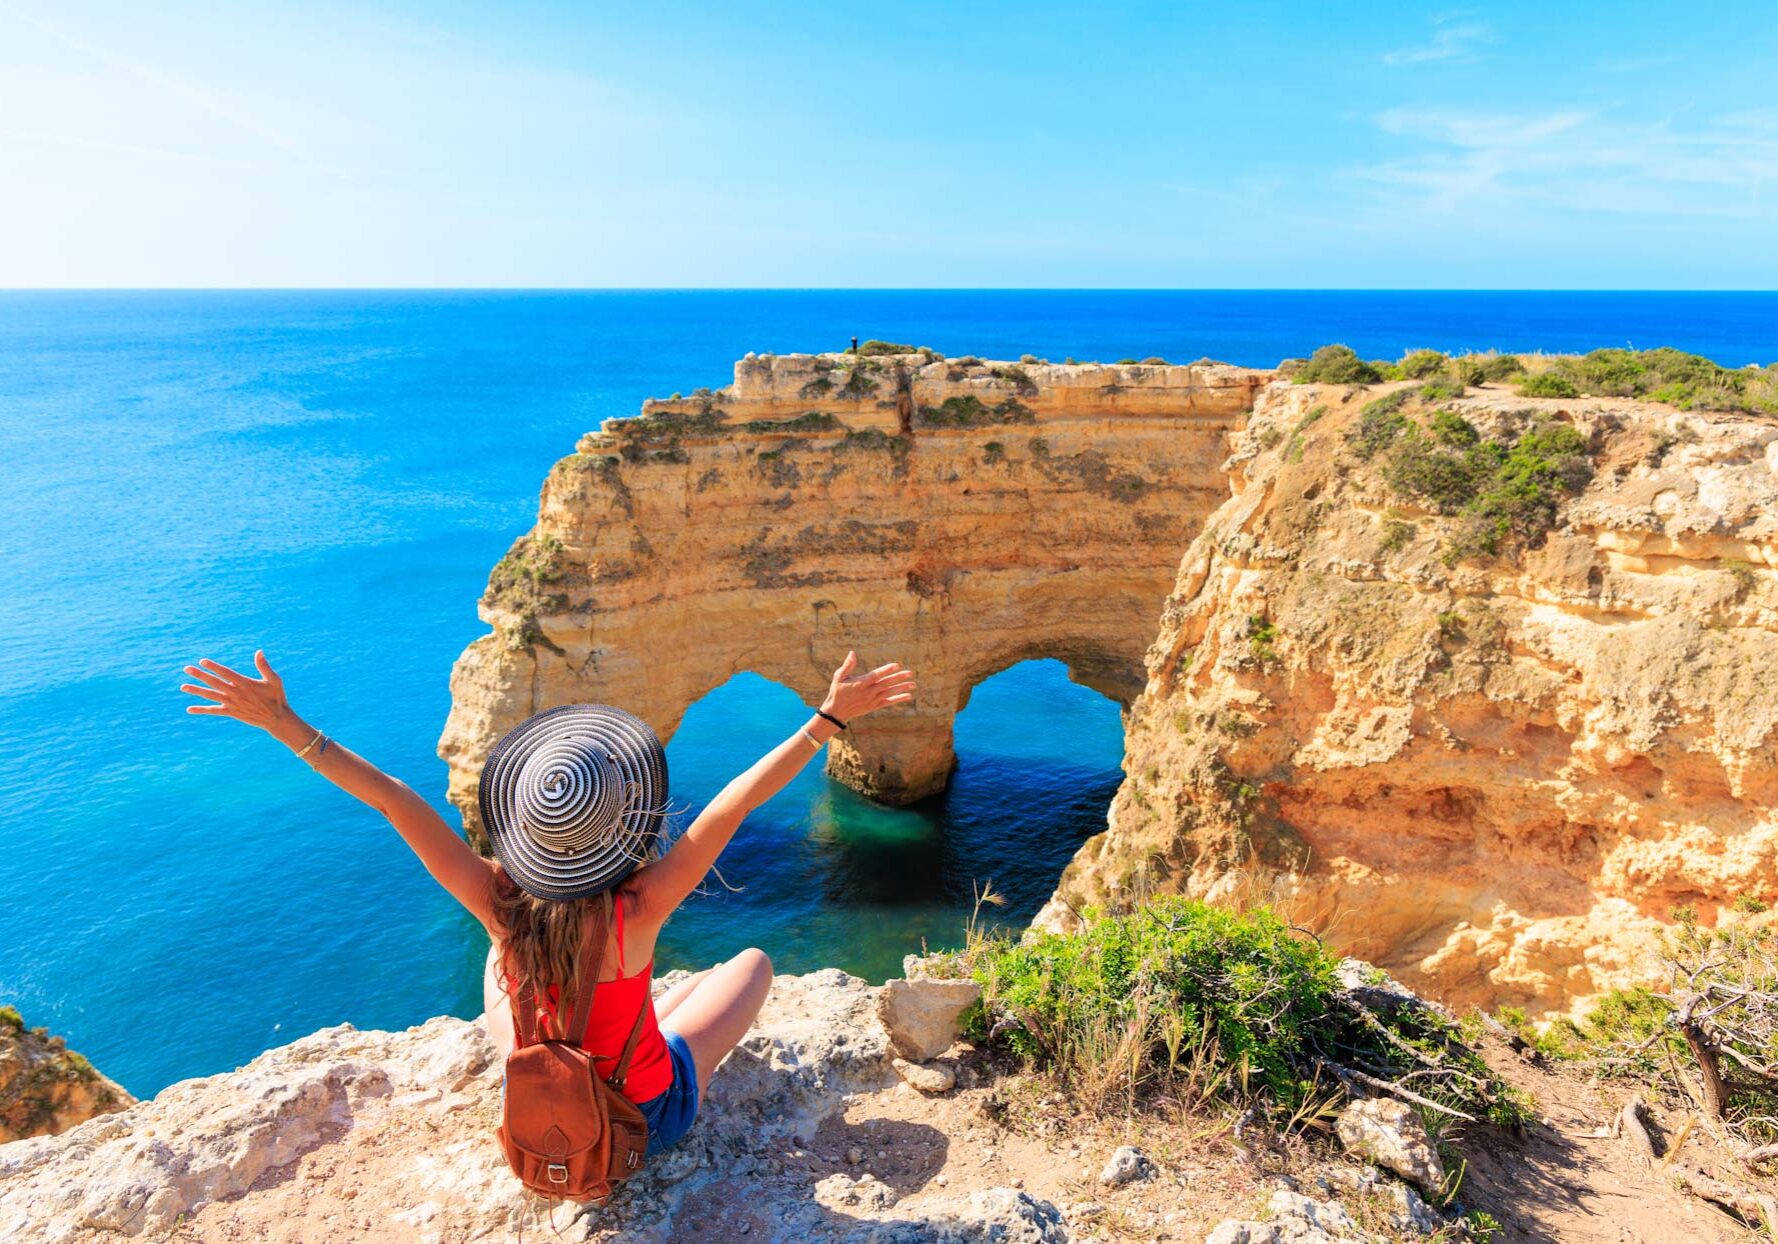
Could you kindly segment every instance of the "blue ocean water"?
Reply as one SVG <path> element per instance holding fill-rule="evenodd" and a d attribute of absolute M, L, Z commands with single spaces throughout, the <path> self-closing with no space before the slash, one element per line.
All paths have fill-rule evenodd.
<path fill-rule="evenodd" d="M 244 664 L 263 646 L 304 714 L 449 809 L 434 747 L 447 710 L 449 664 L 484 629 L 474 611 L 489 568 L 532 520 L 543 472 L 604 417 L 634 413 L 642 397 L 723 384 L 745 351 L 840 348 L 854 333 L 991 356 L 1216 358 L 1261 366 L 1333 339 L 1390 358 L 1411 347 L 1573 350 L 1605 344 L 1678 345 L 1733 363 L 1778 360 L 1778 294 L 1138 292 L 230 292 L 0 293 L 0 937 L 0 999 L 58 1032 L 137 1094 L 229 1067 L 320 1025 L 404 1026 L 441 1012 L 474 1015 L 485 940 L 377 818 L 244 726 L 185 714 L 179 666 L 201 654 Z M 1028 920 L 1079 841 L 1096 830 L 1118 778 L 1121 742 L 1116 709 L 1049 662 L 1027 662 L 981 685 L 957 725 L 961 770 L 947 795 L 912 810 L 875 809 L 811 769 L 748 824 L 722 864 L 727 882 L 676 916 L 661 944 L 660 966 L 697 965 L 757 943 L 786 971 L 833 965 L 881 978 L 908 951 L 958 938 L 975 881 L 991 879 L 1010 899 L 1000 918 Z M 696 805 L 783 735 L 801 712 L 789 691 L 744 674 L 696 705 L 669 749 L 676 798 Z"/>

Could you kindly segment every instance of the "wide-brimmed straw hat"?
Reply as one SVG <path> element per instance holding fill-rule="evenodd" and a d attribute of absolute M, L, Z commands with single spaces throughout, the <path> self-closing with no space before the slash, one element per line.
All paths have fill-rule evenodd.
<path fill-rule="evenodd" d="M 539 898 L 562 901 L 586 897 L 608 890 L 653 855 L 668 794 L 665 750 L 655 732 L 641 719 L 621 709 L 601 704 L 570 704 L 537 713 L 500 738 L 479 775 L 479 806 L 495 857 L 519 888 Z"/>

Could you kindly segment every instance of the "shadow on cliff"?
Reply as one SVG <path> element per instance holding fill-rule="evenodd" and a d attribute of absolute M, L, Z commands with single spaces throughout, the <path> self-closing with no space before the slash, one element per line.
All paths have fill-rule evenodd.
<path fill-rule="evenodd" d="M 783 1174 L 794 1172 L 802 1164 L 792 1157 L 764 1159 L 745 1154 L 721 1179 L 706 1181 L 686 1194 L 671 1216 L 671 1238 L 675 1243 L 728 1244 L 747 1237 L 755 1240 L 889 1238 L 886 1228 L 905 1227 L 908 1239 L 923 1238 L 925 1220 L 885 1218 L 896 1202 L 923 1189 L 945 1164 L 950 1141 L 942 1131 L 926 1125 L 877 1118 L 850 1123 L 837 1116 L 824 1122 L 816 1135 L 813 1152 L 838 1156 L 839 1163 L 810 1162 L 807 1183 L 755 1176 L 778 1175 L 766 1164 L 781 1161 Z M 621 1226 L 623 1207 L 613 1206 L 613 1217 L 599 1225 Z M 844 1160 L 849 1150 L 858 1150 L 860 1162 L 849 1163 Z M 857 1205 L 857 1217 L 844 1211 L 848 1205 Z M 815 1188 L 828 1184 L 818 1200 Z M 636 1228 L 663 1225 L 636 1222 Z"/>

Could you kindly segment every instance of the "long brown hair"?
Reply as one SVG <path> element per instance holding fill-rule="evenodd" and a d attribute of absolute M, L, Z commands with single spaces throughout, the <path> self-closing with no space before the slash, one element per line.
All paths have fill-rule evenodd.
<path fill-rule="evenodd" d="M 583 966 L 580 953 L 584 922 L 596 918 L 595 909 L 601 899 L 551 900 L 537 898 L 523 891 L 497 863 L 495 867 L 494 910 L 504 936 L 498 982 L 512 999 L 529 983 L 540 1001 L 547 998 L 548 987 L 555 984 L 561 992 L 555 1011 L 564 1026 L 572 1009 Z M 594 947 L 594 955 L 601 953 L 604 947 Z"/>

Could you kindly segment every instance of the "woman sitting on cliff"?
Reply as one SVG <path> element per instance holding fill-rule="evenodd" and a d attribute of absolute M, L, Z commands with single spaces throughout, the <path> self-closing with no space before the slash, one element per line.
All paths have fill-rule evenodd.
<path fill-rule="evenodd" d="M 674 985 L 648 1006 L 654 951 L 663 924 L 704 878 L 747 814 L 781 790 L 833 734 L 852 718 L 913 698 L 913 673 L 892 662 L 855 677 L 856 653 L 848 653 L 816 714 L 719 793 L 658 859 L 666 791 L 665 754 L 655 733 L 638 718 L 605 705 L 568 705 L 535 714 L 496 743 L 480 775 L 480 808 L 496 860 L 481 858 L 417 793 L 302 720 L 288 705 L 281 678 L 256 651 L 257 679 L 207 659 L 185 669 L 195 680 L 180 690 L 217 703 L 188 706 L 190 713 L 227 716 L 264 729 L 335 784 L 384 815 L 439 883 L 483 924 L 492 942 L 483 978 L 488 1030 L 503 1056 L 514 1047 L 514 999 L 536 1000 L 535 1030 L 562 1038 L 580 981 L 583 922 L 602 918 L 606 893 L 614 897 L 583 1047 L 595 1056 L 600 1075 L 610 1077 L 627 1046 L 634 1042 L 621 1092 L 640 1107 L 648 1126 L 650 1155 L 679 1141 L 693 1121 L 702 1086 L 755 1020 L 771 984 L 771 965 L 763 952 L 752 948 Z"/>

